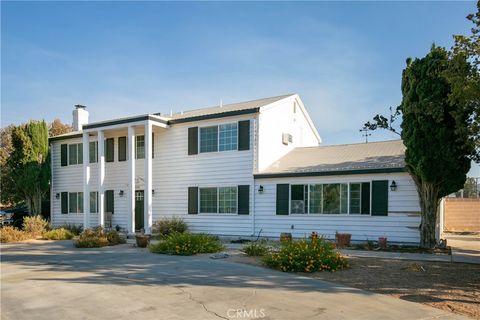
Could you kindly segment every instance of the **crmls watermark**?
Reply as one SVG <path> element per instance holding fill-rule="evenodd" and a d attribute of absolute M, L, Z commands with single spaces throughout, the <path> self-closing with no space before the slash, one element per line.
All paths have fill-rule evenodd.
<path fill-rule="evenodd" d="M 265 309 L 261 308 L 262 309 L 248 309 L 250 310 L 242 309 L 228 309 L 227 312 L 227 316 L 232 319 L 258 319 L 265 318 L 266 316 Z"/>

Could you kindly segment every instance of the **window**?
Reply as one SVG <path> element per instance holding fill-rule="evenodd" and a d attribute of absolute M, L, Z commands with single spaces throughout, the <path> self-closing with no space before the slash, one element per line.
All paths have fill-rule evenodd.
<path fill-rule="evenodd" d="M 218 206 L 219 208 L 218 212 L 221 213 L 236 213 L 237 211 L 237 188 L 235 187 L 222 187 L 218 189 Z"/>
<path fill-rule="evenodd" d="M 306 190 L 307 190 L 308 185 L 292 185 L 291 188 L 291 213 L 294 214 L 302 214 L 307 213 L 307 211 L 306 207 L 308 195 Z"/>
<path fill-rule="evenodd" d="M 351 183 L 350 186 L 350 214 L 360 214 L 361 206 L 361 184 L 359 183 Z"/>
<path fill-rule="evenodd" d="M 290 185 L 290 214 L 370 214 L 369 203 L 369 198 L 370 182 L 364 182 L 362 183 L 341 183 L 298 185 Z M 361 200 L 366 196 L 367 200 Z"/>
<path fill-rule="evenodd" d="M 83 192 L 72 192 L 74 193 L 69 193 L 69 212 L 72 213 L 83 213 Z"/>
<path fill-rule="evenodd" d="M 217 213 L 217 188 L 201 188 L 200 191 L 200 212 L 203 213 Z"/>
<path fill-rule="evenodd" d="M 82 164 L 83 162 L 83 145 L 84 144 L 81 143 L 77 144 L 69 144 L 68 147 L 68 156 L 69 160 L 68 164 L 71 165 Z"/>
<path fill-rule="evenodd" d="M 145 157 L 145 138 L 142 134 L 142 136 L 137 136 L 136 139 L 136 159 L 144 159 Z"/>
<path fill-rule="evenodd" d="M 93 141 L 89 142 L 89 163 L 94 163 L 98 162 L 98 141 Z"/>
<path fill-rule="evenodd" d="M 90 192 L 90 213 L 98 213 L 98 192 Z"/>
<path fill-rule="evenodd" d="M 212 127 L 208 127 L 200 128 L 200 152 L 214 152 L 218 151 L 218 126 L 214 126 Z"/>
<path fill-rule="evenodd" d="M 309 213 L 316 214 L 322 213 L 322 187 L 324 187 L 320 184 L 316 184 L 318 185 L 310 185 L 309 188 L 310 188 L 309 193 Z"/>
<path fill-rule="evenodd" d="M 237 123 L 233 123 L 231 124 L 220 125 L 219 128 L 219 151 L 237 150 L 237 144 L 238 136 L 237 127 Z"/>

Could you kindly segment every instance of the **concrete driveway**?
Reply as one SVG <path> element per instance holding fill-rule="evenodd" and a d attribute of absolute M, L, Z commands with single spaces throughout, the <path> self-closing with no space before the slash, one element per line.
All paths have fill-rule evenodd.
<path fill-rule="evenodd" d="M 442 235 L 447 239 L 447 243 L 452 249 L 452 262 L 473 263 L 480 264 L 480 234 L 460 235 L 462 234 L 447 234 Z"/>
<path fill-rule="evenodd" d="M 434 319 L 462 319 L 462 317 L 422 305 L 335 284 L 252 266 L 211 259 L 207 256 L 185 257 L 159 255 L 126 245 L 97 249 L 74 249 L 71 241 L 1 245 L 1 319 L 28 319 L 231 319 Z"/>

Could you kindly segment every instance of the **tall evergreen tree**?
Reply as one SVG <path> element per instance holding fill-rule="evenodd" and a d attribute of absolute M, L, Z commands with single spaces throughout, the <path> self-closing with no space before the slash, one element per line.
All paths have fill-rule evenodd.
<path fill-rule="evenodd" d="M 8 174 L 13 184 L 11 187 L 14 188 L 13 192 L 24 199 L 31 213 L 36 215 L 41 213 L 41 202 L 44 196 L 49 191 L 50 165 L 48 143 L 48 130 L 45 121 L 30 121 L 29 123 L 14 127 L 11 132 L 12 151 L 7 161 L 7 166 L 9 167 Z"/>

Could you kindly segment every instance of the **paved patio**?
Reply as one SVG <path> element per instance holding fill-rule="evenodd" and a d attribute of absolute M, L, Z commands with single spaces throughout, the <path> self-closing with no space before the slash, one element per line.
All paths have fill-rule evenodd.
<path fill-rule="evenodd" d="M 1 283 L 2 319 L 137 319 L 340 319 L 464 319 L 457 315 L 418 304 L 331 283 L 258 267 L 211 259 L 207 256 L 185 257 L 158 255 L 127 245 L 97 249 L 74 249 L 71 241 L 43 242 L 2 245 L 1 256 Z"/>

